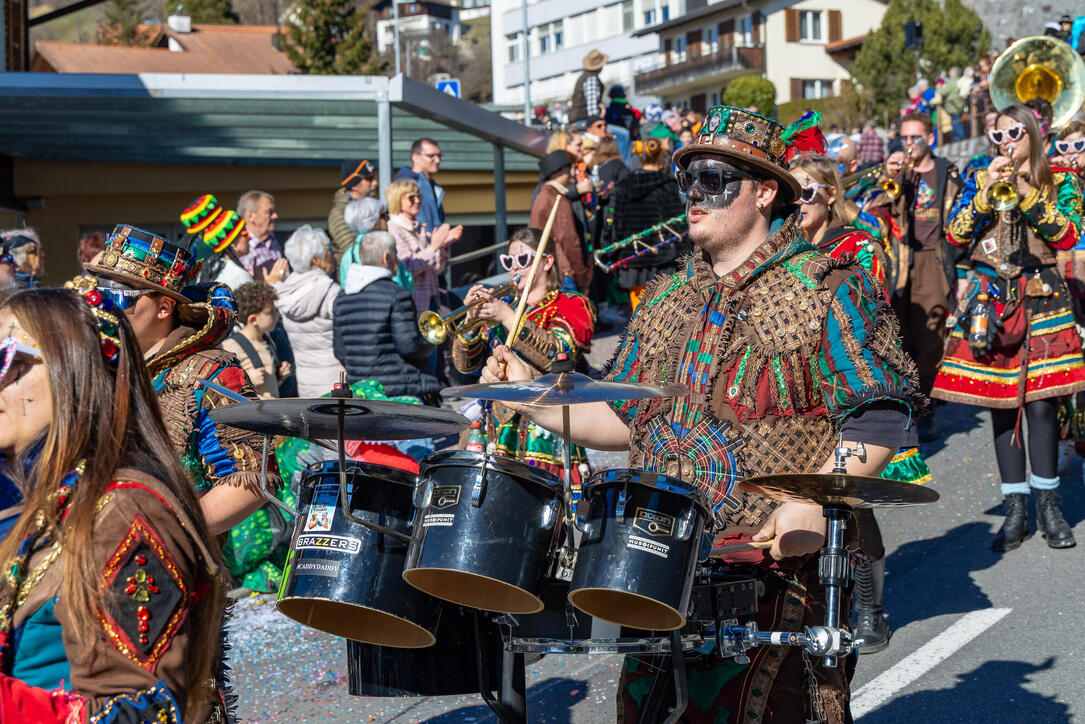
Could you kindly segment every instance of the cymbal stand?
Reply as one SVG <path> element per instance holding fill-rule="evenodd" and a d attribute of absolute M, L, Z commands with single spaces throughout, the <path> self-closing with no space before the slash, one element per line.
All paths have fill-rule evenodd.
<path fill-rule="evenodd" d="M 721 655 L 734 657 L 740 663 L 748 663 L 746 651 L 752 647 L 764 645 L 781 645 L 802 647 L 812 655 L 821 657 L 823 666 L 833 668 L 839 666 L 839 656 L 850 654 L 854 647 L 854 642 L 850 633 L 840 627 L 842 591 L 847 582 L 849 570 L 849 555 L 843 542 L 847 523 L 852 514 L 851 506 L 838 502 L 822 504 L 823 514 L 827 521 L 827 542 L 821 553 L 819 563 L 819 580 L 825 590 L 825 622 L 823 626 L 805 627 L 803 632 L 761 632 L 753 621 L 743 626 L 721 626 L 717 633 L 717 643 Z M 833 474 L 847 474 L 846 458 L 854 457 L 866 461 L 866 448 L 861 442 L 850 448 L 841 441 L 835 449 Z"/>
<path fill-rule="evenodd" d="M 339 502 L 340 510 L 346 519 L 383 535 L 410 543 L 410 537 L 400 532 L 367 520 L 354 516 L 351 510 L 350 492 L 347 486 L 345 439 L 345 423 L 346 407 L 344 400 L 353 398 L 353 394 L 345 379 L 345 373 L 340 373 L 340 381 L 335 384 L 330 396 L 336 403 L 337 411 L 337 439 L 339 471 Z"/>

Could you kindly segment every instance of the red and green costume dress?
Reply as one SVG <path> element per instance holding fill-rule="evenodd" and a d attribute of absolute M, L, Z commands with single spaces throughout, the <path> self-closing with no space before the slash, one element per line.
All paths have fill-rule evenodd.
<path fill-rule="evenodd" d="M 554 290 L 529 308 L 518 336 L 509 346 L 531 365 L 546 374 L 559 353 L 566 352 L 575 360 L 589 352 L 596 319 L 594 307 L 588 298 L 578 293 Z M 563 473 L 563 456 L 560 438 L 517 414 L 503 414 L 499 404 L 493 409 L 499 422 L 493 432 L 496 436 L 496 453 L 539 467 L 560 477 Z M 459 372 L 470 373 L 480 369 L 489 353 L 492 341 L 507 343 L 507 329 L 495 327 L 481 333 L 468 343 L 458 337 L 453 343 L 453 361 Z M 572 481 L 578 486 L 582 479 L 582 469 L 587 470 L 588 459 L 583 447 L 573 445 L 571 449 Z"/>
<path fill-rule="evenodd" d="M 881 243 L 865 230 L 849 226 L 829 228 L 817 245 L 818 249 L 833 259 L 853 260 L 865 269 L 883 288 L 886 283 L 887 255 Z M 926 484 L 932 480 L 931 472 L 917 447 L 899 450 L 879 476 L 886 479 L 919 484 Z"/>
<path fill-rule="evenodd" d="M 985 202 L 989 183 L 986 170 L 979 170 L 968 180 L 955 206 L 949 224 L 948 239 L 951 244 L 968 249 L 971 280 L 959 309 L 970 309 L 981 292 L 989 295 L 990 316 L 997 316 L 999 328 L 987 348 L 978 350 L 969 345 L 969 316 L 964 314 L 951 334 L 931 393 L 934 398 L 992 408 L 1015 409 L 1031 401 L 1072 394 L 1085 389 L 1085 365 L 1068 289 L 1056 263 L 1056 251 L 1072 249 L 1081 239 L 1082 194 L 1074 175 L 1056 172 L 1054 193 L 1043 193 L 1035 189 L 1021 200 L 1016 210 L 998 213 Z"/>

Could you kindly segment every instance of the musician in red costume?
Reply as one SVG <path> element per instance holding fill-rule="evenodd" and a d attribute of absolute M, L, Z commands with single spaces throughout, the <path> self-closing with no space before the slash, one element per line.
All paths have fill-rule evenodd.
<path fill-rule="evenodd" d="M 495 339 L 505 344 L 538 370 L 547 373 L 559 353 L 567 353 L 582 367 L 584 355 L 589 351 L 595 324 L 595 310 L 589 299 L 578 293 L 561 290 L 555 256 L 545 253 L 530 289 L 525 289 L 529 273 L 540 243 L 540 231 L 533 228 L 523 228 L 512 236 L 507 253 L 501 256 L 502 266 L 513 275 L 521 294 L 527 294 L 527 305 L 523 322 L 515 339 L 506 341 L 515 323 L 515 308 L 507 302 L 492 295 L 491 291 L 480 285 L 473 287 L 465 298 L 466 303 L 485 300 L 470 312 L 471 317 L 489 320 L 497 324 L 469 339 L 459 334 L 453 342 L 453 362 L 459 371 L 467 373 L 479 370 L 490 353 L 490 340 Z M 559 475 L 563 472 L 562 448 L 555 436 L 518 414 L 501 421 L 495 432 L 496 453 L 523 461 Z M 582 446 L 572 446 L 572 481 L 576 484 L 588 473 L 587 456 Z"/>

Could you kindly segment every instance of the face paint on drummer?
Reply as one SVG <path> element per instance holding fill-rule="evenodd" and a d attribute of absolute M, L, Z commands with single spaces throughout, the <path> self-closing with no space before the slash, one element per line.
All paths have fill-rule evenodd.
<path fill-rule="evenodd" d="M 714 210 L 723 210 L 729 208 L 740 195 L 743 178 L 728 180 L 720 192 L 712 194 L 705 191 L 699 182 L 694 183 L 690 188 L 687 194 L 687 215 L 694 206 L 707 211 Z M 711 158 L 697 158 L 690 163 L 688 170 L 695 175 L 699 170 L 710 169 L 718 169 L 725 173 L 736 171 L 736 167 L 726 162 Z"/>

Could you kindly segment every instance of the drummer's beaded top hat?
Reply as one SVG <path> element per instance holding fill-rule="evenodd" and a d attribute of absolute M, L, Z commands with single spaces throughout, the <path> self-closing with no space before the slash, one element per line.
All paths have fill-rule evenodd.
<path fill-rule="evenodd" d="M 225 210 L 204 230 L 203 237 L 204 244 L 216 253 L 220 253 L 230 246 L 243 234 L 247 234 L 244 221 L 234 210 Z"/>
<path fill-rule="evenodd" d="M 678 149 L 673 156 L 673 162 L 682 169 L 688 166 L 690 158 L 693 154 L 707 153 L 726 157 L 760 169 L 781 182 L 780 193 L 789 201 L 797 198 L 801 187 L 787 169 L 787 158 L 788 144 L 785 138 L 785 128 L 776 121 L 739 107 L 718 105 L 709 109 L 699 133 L 694 140 Z"/>
<path fill-rule="evenodd" d="M 185 227 L 187 233 L 196 233 L 201 232 L 214 222 L 223 211 L 215 196 L 208 193 L 199 197 L 180 213 L 180 220 Z"/>
<path fill-rule="evenodd" d="M 199 266 L 192 264 L 189 252 L 157 235 L 128 225 L 118 225 L 110 235 L 104 250 L 101 254 L 84 267 L 88 272 L 133 286 L 163 293 L 183 304 L 189 301 L 181 292 L 182 288 L 192 280 Z"/>

